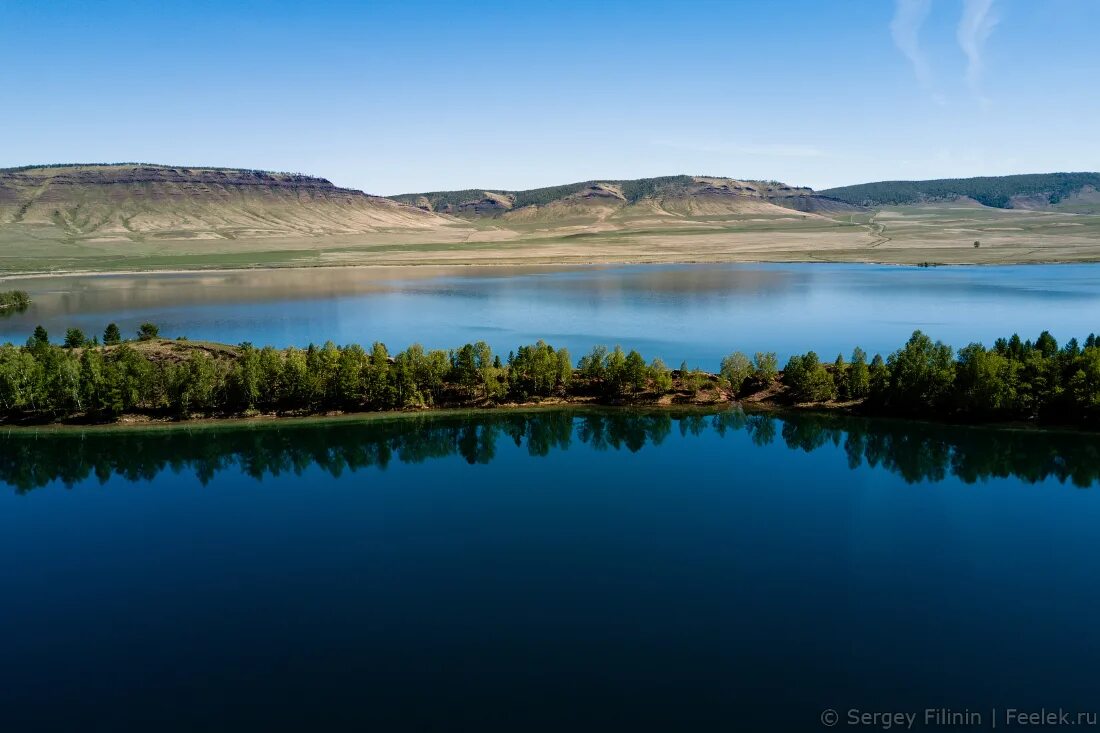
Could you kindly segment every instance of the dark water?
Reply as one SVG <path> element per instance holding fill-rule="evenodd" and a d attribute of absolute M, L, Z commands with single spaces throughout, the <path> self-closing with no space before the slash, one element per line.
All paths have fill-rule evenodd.
<path fill-rule="evenodd" d="M 781 358 L 813 349 L 830 358 L 859 344 L 871 353 L 893 351 L 917 328 L 958 347 L 1018 332 L 1031 339 L 1047 328 L 1062 341 L 1100 331 L 1100 265 L 1072 265 L 932 268 L 826 264 L 745 264 L 543 268 L 382 268 L 255 271 L 178 275 L 43 278 L 8 282 L 2 286 L 28 289 L 34 302 L 26 312 L 0 319 L 0 339 L 22 343 L 39 322 L 59 341 L 69 326 L 97 335 L 112 320 L 130 334 L 145 320 L 161 324 L 163 335 L 227 342 L 301 346 L 330 339 L 338 343 L 382 341 L 396 351 L 417 340 L 428 348 L 449 348 L 483 338 L 501 353 L 541 338 L 579 355 L 598 343 L 639 349 L 646 356 L 713 369 L 729 351 L 777 351 Z"/>
<path fill-rule="evenodd" d="M 1100 493 L 1100 441 L 1093 435 L 988 430 L 806 416 L 784 419 L 739 414 L 552 411 L 193 430 L 6 434 L 0 441 L 0 712 L 5 730 L 818 730 L 821 710 L 915 711 L 944 706 L 989 714 L 993 706 L 1096 710 L 1095 672 L 1100 656 Z"/>

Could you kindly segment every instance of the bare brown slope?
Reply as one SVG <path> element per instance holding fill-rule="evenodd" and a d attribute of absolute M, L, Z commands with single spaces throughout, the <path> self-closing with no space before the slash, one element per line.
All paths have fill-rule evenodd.
<path fill-rule="evenodd" d="M 387 199 L 337 187 L 327 180 L 303 175 L 232 169 L 174 167 L 148 165 L 76 166 L 0 170 L 0 227 L 24 229 L 30 237 L 96 241 L 160 239 L 224 239 L 349 234 L 393 230 L 420 230 L 440 227 L 447 222 L 434 214 Z"/>
<path fill-rule="evenodd" d="M 615 181 L 593 181 L 522 191 L 472 190 L 398 195 L 394 199 L 426 210 L 471 219 L 499 219 L 506 221 L 542 223 L 621 220 L 635 216 L 676 218 L 751 215 L 786 216 L 792 210 L 810 214 L 860 211 L 861 207 L 818 195 L 809 188 L 795 187 L 772 181 L 749 181 L 718 177 L 692 176 L 671 176 L 662 178 Z"/>

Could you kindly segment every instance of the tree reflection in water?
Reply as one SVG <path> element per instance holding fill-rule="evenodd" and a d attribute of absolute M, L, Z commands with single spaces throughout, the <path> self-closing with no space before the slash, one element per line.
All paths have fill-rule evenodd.
<path fill-rule="evenodd" d="M 23 492 L 58 481 L 70 487 L 96 476 L 101 483 L 116 475 L 133 482 L 151 481 L 164 471 L 192 471 L 204 485 L 221 471 L 234 468 L 254 478 L 300 473 L 313 465 L 335 477 L 369 467 L 384 469 L 392 462 L 417 463 L 457 455 L 471 464 L 487 464 L 495 459 L 499 442 L 510 440 L 536 458 L 572 448 L 576 441 L 595 451 L 636 451 L 662 445 L 674 431 L 685 439 L 722 439 L 746 433 L 750 442 L 736 444 L 742 450 L 773 445 L 779 440 L 790 450 L 809 452 L 826 449 L 844 452 L 850 468 L 886 469 L 911 483 L 941 481 L 950 475 L 968 483 L 999 477 L 1014 477 L 1030 483 L 1051 479 L 1085 488 L 1100 479 L 1100 442 L 1095 434 L 981 428 L 807 414 L 772 416 L 731 410 L 715 413 L 692 412 L 563 409 L 466 415 L 427 415 L 380 420 L 294 423 L 153 430 L 106 430 L 39 432 L 12 430 L 0 437 L 0 480 Z"/>

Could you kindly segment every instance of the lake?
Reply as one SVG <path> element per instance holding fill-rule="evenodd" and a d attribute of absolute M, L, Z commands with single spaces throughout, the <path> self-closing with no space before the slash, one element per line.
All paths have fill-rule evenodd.
<path fill-rule="evenodd" d="M 993 706 L 1095 710 L 1095 672 L 1100 653 L 1100 552 L 1100 443 L 1094 435 L 967 428 L 808 415 L 781 417 L 726 411 L 545 410 L 161 429 L 9 431 L 0 435 L 0 709 L 6 730 L 692 730 L 817 730 L 821 711 L 967 709 L 989 715 Z"/>
<path fill-rule="evenodd" d="M 542 338 L 579 356 L 598 343 L 636 348 L 648 358 L 659 356 L 674 367 L 686 359 L 690 366 L 715 370 L 722 356 L 732 351 L 776 351 L 781 359 L 812 348 L 828 359 L 859 345 L 870 353 L 894 351 L 917 327 L 958 348 L 978 339 L 987 343 L 1015 332 L 1032 339 L 1047 328 L 1061 341 L 1100 331 L 1100 265 L 1049 265 L 928 268 L 845 264 L 733 264 L 564 267 L 362 268 L 244 271 L 213 273 L 54 277 L 7 281 L 0 287 L 28 289 L 34 302 L 27 311 L 0 318 L 0 340 L 22 343 L 39 323 L 59 342 L 68 326 L 99 335 L 112 320 L 130 334 L 144 321 L 158 323 L 163 336 L 276 346 L 383 341 L 394 351 L 417 341 L 430 348 L 449 348 L 483 338 L 501 353 Z"/>

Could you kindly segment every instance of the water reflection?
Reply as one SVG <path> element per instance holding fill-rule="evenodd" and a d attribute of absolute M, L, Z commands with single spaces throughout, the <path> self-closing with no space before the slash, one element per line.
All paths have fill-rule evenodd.
<path fill-rule="evenodd" d="M 460 455 L 469 464 L 488 464 L 498 457 L 498 448 L 508 441 L 535 458 L 583 445 L 590 451 L 640 451 L 648 448 L 668 451 L 667 460 L 675 462 L 678 448 L 696 439 L 716 441 L 724 451 L 749 451 L 778 444 L 802 452 L 833 451 L 853 470 L 886 470 L 912 483 L 941 481 L 950 476 L 967 483 L 1011 476 L 1032 484 L 1051 479 L 1085 488 L 1100 480 L 1100 443 L 1090 434 L 957 427 L 823 415 L 776 416 L 729 411 L 715 413 L 654 411 L 584 411 L 564 410 L 469 415 L 433 415 L 377 420 L 160 430 L 136 430 L 38 433 L 14 430 L 0 437 L 0 479 L 21 493 L 56 482 L 71 487 L 94 478 L 103 484 L 114 475 L 132 482 L 152 481 L 164 471 L 190 471 L 205 485 L 221 471 L 236 470 L 255 479 L 302 472 L 314 466 L 335 477 L 367 468 L 385 469 L 391 462 L 416 463 Z M 665 444 L 672 433 L 686 439 L 678 445 Z"/>
<path fill-rule="evenodd" d="M 566 267 L 383 267 L 32 278 L 8 285 L 27 289 L 33 302 L 28 310 L 0 319 L 0 341 L 22 342 L 41 323 L 57 340 L 72 326 L 94 336 L 112 321 L 130 335 L 144 322 L 158 323 L 164 336 L 234 343 L 300 347 L 330 339 L 337 343 L 384 341 L 393 350 L 415 341 L 433 349 L 485 339 L 500 354 L 543 338 L 578 355 L 596 344 L 620 344 L 675 365 L 683 361 L 716 370 L 720 359 L 732 350 L 777 352 L 782 358 L 811 349 L 831 358 L 858 345 L 871 353 L 893 351 L 919 328 L 959 348 L 977 339 L 987 343 L 1015 332 L 1031 338 L 1048 329 L 1062 342 L 1096 330 L 1094 315 L 1100 305 L 1100 264 L 933 268 L 793 263 L 749 265 L 661 265 Z"/>
<path fill-rule="evenodd" d="M 13 316 L 23 314 L 27 312 L 29 308 L 29 304 L 19 304 L 6 307 L 0 308 L 0 319 L 10 318 Z"/>
<path fill-rule="evenodd" d="M 950 476 L 967 483 L 1012 477 L 1032 484 L 1051 479 L 1085 488 L 1100 480 L 1100 443 L 1094 434 L 947 426 L 931 424 L 818 415 L 793 417 L 782 421 L 782 438 L 788 448 L 809 452 L 830 447 L 844 450 L 850 468 L 883 468 L 902 477 L 907 483 L 938 482 Z"/>

